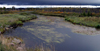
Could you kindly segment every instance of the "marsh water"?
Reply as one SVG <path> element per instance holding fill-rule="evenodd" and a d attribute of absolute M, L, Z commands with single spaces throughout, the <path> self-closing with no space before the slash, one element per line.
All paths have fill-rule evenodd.
<path fill-rule="evenodd" d="M 52 49 L 53 48 L 57 51 L 100 51 L 100 35 L 89 35 L 77 33 L 72 32 L 71 28 L 67 27 L 71 25 L 69 23 L 64 21 L 64 18 L 56 17 L 52 16 L 48 16 L 36 15 L 38 18 L 24 23 L 24 25 L 20 27 L 18 27 L 15 29 L 8 31 L 3 34 L 6 36 L 12 36 L 19 37 L 23 39 L 25 44 L 26 44 L 26 47 L 33 47 L 38 45 L 42 45 L 41 44 L 45 47 L 51 47 L 52 45 Z M 72 28 L 74 28 L 73 26 Z"/>

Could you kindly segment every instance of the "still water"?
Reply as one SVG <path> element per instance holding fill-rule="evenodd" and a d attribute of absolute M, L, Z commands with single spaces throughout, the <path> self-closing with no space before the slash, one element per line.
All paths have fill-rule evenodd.
<path fill-rule="evenodd" d="M 26 22 L 24 24 L 22 27 L 18 27 L 15 29 L 8 31 L 3 34 L 6 36 L 12 36 L 19 37 L 23 39 L 25 44 L 26 44 L 26 47 L 33 47 L 37 45 L 41 45 L 41 44 L 46 47 L 46 46 L 50 47 L 52 44 L 53 48 L 55 48 L 56 51 L 100 51 L 100 35 L 93 35 L 95 36 L 89 35 L 79 34 L 72 32 L 70 28 L 69 28 L 65 26 L 69 25 L 68 23 L 64 21 L 64 18 L 49 16 L 36 15 L 38 17 L 37 19 Z"/>

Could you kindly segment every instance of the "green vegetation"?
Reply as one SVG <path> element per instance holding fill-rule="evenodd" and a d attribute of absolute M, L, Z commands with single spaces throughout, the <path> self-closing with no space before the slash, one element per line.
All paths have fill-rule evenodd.
<path fill-rule="evenodd" d="M 88 13 L 84 12 L 79 15 L 79 17 L 86 17 L 86 16 L 90 17 L 95 16 L 90 12 L 88 10 Z"/>
<path fill-rule="evenodd" d="M 36 19 L 37 18 L 35 15 L 27 15 L 26 17 L 25 15 L 20 15 L 24 17 L 19 17 L 18 20 L 22 21 L 23 22 L 31 20 L 31 19 Z M 24 16 L 25 16 L 25 17 Z"/>
<path fill-rule="evenodd" d="M 98 25 L 94 28 L 100 29 L 100 25 Z"/>
<path fill-rule="evenodd" d="M 13 26 L 17 26 L 23 24 L 22 22 L 24 21 L 24 22 L 32 19 L 36 19 L 37 17 L 34 15 L 26 15 L 14 14 L 0 14 L 0 31 L 3 32 L 5 28 L 6 27 Z"/>
<path fill-rule="evenodd" d="M 96 17 L 80 17 L 70 16 L 66 16 L 65 20 L 68 21 L 73 22 L 71 23 L 76 24 L 83 25 L 93 27 L 100 28 L 100 18 Z"/>
<path fill-rule="evenodd" d="M 21 13 L 19 14 L 21 15 L 31 15 L 29 13 L 23 12 Z"/>
<path fill-rule="evenodd" d="M 92 27 L 94 27 L 98 29 L 100 28 L 99 24 L 100 26 L 100 21 L 98 20 L 100 20 L 99 16 L 100 18 L 100 13 L 93 13 L 89 11 L 87 12 L 78 13 L 72 12 L 62 12 L 58 11 L 54 12 L 56 11 L 53 12 L 49 11 L 51 12 L 47 11 L 37 10 L 38 11 L 34 10 L 36 11 L 32 12 L 33 14 L 37 14 L 51 16 L 55 16 L 64 17 L 66 21 L 72 22 L 74 24 L 82 25 Z"/>
<path fill-rule="evenodd" d="M 0 51 L 4 51 L 5 50 L 4 47 L 0 41 Z"/>
<path fill-rule="evenodd" d="M 24 23 L 21 21 L 17 21 L 16 25 L 17 24 L 18 25 L 19 23 L 19 25 Z"/>

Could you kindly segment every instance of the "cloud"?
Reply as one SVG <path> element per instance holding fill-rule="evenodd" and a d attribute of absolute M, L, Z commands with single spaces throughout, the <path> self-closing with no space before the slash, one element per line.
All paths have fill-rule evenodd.
<path fill-rule="evenodd" d="M 100 2 L 100 0 L 23 0 L 25 1 L 21 0 L 2 0 L 1 2 L 0 0 L 0 4 L 4 4 L 13 5 L 65 5 L 72 4 L 70 5 L 79 4 L 77 5 L 82 4 L 99 4 Z"/>
<path fill-rule="evenodd" d="M 77 8 L 81 8 L 79 7 L 84 8 L 82 7 L 89 8 L 95 8 L 100 7 L 100 6 L 96 6 L 88 5 L 80 5 L 82 6 L 78 5 L 0 5 L 0 7 L 12 8 L 13 6 L 17 8 L 49 8 L 53 7 L 51 8 L 60 7 L 68 7 Z"/>

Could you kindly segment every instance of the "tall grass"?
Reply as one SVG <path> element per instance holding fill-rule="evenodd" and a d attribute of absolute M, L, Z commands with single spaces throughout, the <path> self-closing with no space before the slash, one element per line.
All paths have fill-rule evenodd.
<path fill-rule="evenodd" d="M 11 41 L 13 41 L 15 37 L 5 37 L 1 35 L 0 38 L 0 51 L 55 51 L 50 49 L 51 48 L 43 47 L 43 45 L 37 46 L 34 48 L 30 48 L 22 47 L 24 48 L 20 50 L 16 49 L 20 46 L 18 46 L 19 44 L 14 43 L 13 47 L 12 45 L 9 44 L 13 42 Z M 22 41 L 22 42 L 24 41 L 20 38 L 16 38 Z"/>
<path fill-rule="evenodd" d="M 0 35 L 0 51 L 17 51 L 15 47 L 13 46 L 9 46 L 9 42 L 10 44 L 13 38 L 12 37 L 8 38 L 4 37 L 5 36 Z"/>
<path fill-rule="evenodd" d="M 38 18 L 34 15 L 26 15 L 14 14 L 0 14 L 0 31 L 3 32 L 6 26 L 7 27 L 12 26 L 12 25 L 14 26 L 19 25 L 24 23 L 21 23 L 29 20 Z"/>

